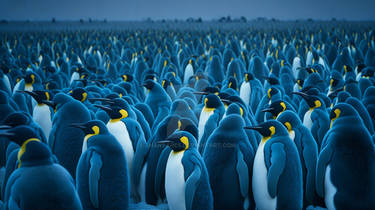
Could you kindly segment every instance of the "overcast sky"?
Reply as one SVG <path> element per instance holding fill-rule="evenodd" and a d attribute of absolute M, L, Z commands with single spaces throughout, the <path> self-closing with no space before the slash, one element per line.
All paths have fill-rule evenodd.
<path fill-rule="evenodd" d="M 189 17 L 201 17 L 204 19 L 211 19 L 229 15 L 233 17 L 237 17 L 244 16 L 248 18 L 262 17 L 284 19 L 305 19 L 309 18 L 318 19 L 329 19 L 334 18 L 352 20 L 375 20 L 375 0 L 131 0 L 29 0 L 0 0 L 0 19 L 15 20 L 50 20 L 53 16 L 58 20 L 74 20 L 91 18 L 95 19 L 122 20 L 141 20 L 149 17 L 155 19 L 175 19 L 173 18 L 185 19 Z"/>

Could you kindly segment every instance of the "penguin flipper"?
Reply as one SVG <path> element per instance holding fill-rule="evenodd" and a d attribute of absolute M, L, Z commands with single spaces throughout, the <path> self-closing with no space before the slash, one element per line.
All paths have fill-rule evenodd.
<path fill-rule="evenodd" d="M 94 151 L 93 150 L 90 160 L 90 167 L 91 165 L 89 172 L 89 184 L 90 200 L 93 205 L 95 208 L 99 208 L 99 200 L 98 195 L 99 197 L 98 187 L 99 189 L 100 172 L 102 165 L 102 160 L 100 154 L 99 154 Z"/>
<path fill-rule="evenodd" d="M 307 170 L 306 175 L 306 197 L 311 203 L 314 196 L 315 186 L 315 179 L 316 167 L 318 152 L 317 146 L 314 139 L 310 139 L 313 144 L 309 144 L 308 142 L 304 142 L 304 145 L 302 153 L 304 162 Z"/>
<path fill-rule="evenodd" d="M 318 194 L 320 197 L 324 197 L 324 185 L 325 175 L 326 169 L 330 161 L 332 154 L 332 149 L 328 146 L 327 146 L 323 148 L 319 155 L 317 164 L 316 169 L 316 190 Z"/>
<path fill-rule="evenodd" d="M 145 158 L 149 150 L 148 151 L 148 146 L 146 142 L 144 140 L 140 140 L 137 145 L 136 150 L 134 157 L 132 173 L 133 180 L 136 187 L 138 186 L 143 165 L 145 161 Z"/>
<path fill-rule="evenodd" d="M 193 206 L 194 197 L 201 175 L 201 169 L 197 159 L 196 161 L 196 158 L 191 158 L 191 162 L 192 161 L 194 165 L 194 169 L 187 179 L 186 178 L 185 189 L 185 200 L 186 208 L 187 210 L 191 210 Z"/>
<path fill-rule="evenodd" d="M 277 187 L 279 179 L 285 167 L 286 161 L 286 153 L 284 149 L 284 145 L 280 143 L 273 143 L 271 146 L 271 151 L 270 166 L 269 166 L 267 179 L 268 185 L 268 191 L 271 197 L 275 198 L 277 191 Z"/>
<path fill-rule="evenodd" d="M 329 123 L 330 121 L 327 113 L 323 111 L 319 110 L 314 110 L 311 115 L 311 119 L 313 123 L 313 125 L 311 129 L 311 131 L 313 135 L 316 139 L 318 141 L 318 145 L 321 145 L 324 137 L 327 132 L 329 128 Z"/>
<path fill-rule="evenodd" d="M 249 170 L 245 161 L 244 158 L 243 154 L 239 148 L 237 154 L 237 159 L 236 170 L 239 180 L 240 186 L 240 190 L 243 197 L 245 198 L 248 196 L 249 188 Z"/>
<path fill-rule="evenodd" d="M 157 166 L 155 176 L 155 195 L 159 196 L 161 191 L 162 184 L 162 180 L 165 176 L 165 172 L 166 166 L 171 150 L 169 147 L 166 147 L 162 152 L 157 163 Z"/>

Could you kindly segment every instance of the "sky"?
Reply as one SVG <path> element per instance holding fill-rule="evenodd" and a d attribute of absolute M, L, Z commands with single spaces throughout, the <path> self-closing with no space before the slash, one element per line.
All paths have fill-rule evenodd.
<path fill-rule="evenodd" d="M 199 18 L 200 17 L 206 20 L 216 19 L 225 16 L 238 17 L 243 16 L 249 19 L 253 19 L 259 17 L 274 18 L 285 20 L 306 19 L 310 18 L 322 20 L 328 20 L 333 18 L 351 20 L 375 20 L 375 0 L 131 0 L 28 0 L 0 0 L 0 19 L 13 20 L 51 20 L 52 16 L 59 20 L 97 19 L 118 20 L 143 20 L 147 18 L 158 19 L 185 19 L 189 17 Z"/>

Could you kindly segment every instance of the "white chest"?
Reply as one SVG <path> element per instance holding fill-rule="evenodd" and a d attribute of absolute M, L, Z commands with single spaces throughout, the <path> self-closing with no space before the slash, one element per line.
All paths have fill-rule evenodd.
<path fill-rule="evenodd" d="M 291 130 L 290 132 L 289 130 L 289 136 L 294 143 L 295 139 L 295 131 Z"/>
<path fill-rule="evenodd" d="M 337 191 L 336 187 L 333 184 L 331 180 L 331 168 L 329 164 L 326 169 L 324 184 L 325 194 L 325 203 L 327 207 L 329 210 L 333 210 L 336 209 L 334 203 L 334 197 Z"/>
<path fill-rule="evenodd" d="M 130 137 L 126 126 L 124 122 L 120 121 L 116 121 L 118 122 L 108 122 L 107 127 L 109 131 L 117 140 L 119 142 L 125 153 L 129 172 L 133 171 L 132 170 L 132 164 L 134 155 L 134 151 Z"/>
<path fill-rule="evenodd" d="M 9 79 L 7 75 L 3 75 L 2 82 L 3 80 L 3 85 L 4 83 L 9 92 L 11 92 L 11 85 Z"/>
<path fill-rule="evenodd" d="M 187 80 L 188 81 L 190 77 L 194 75 L 194 70 L 192 65 L 190 64 L 188 64 L 185 69 L 184 76 L 184 84 L 187 84 Z"/>
<path fill-rule="evenodd" d="M 206 108 L 203 108 L 200 115 L 198 127 L 198 133 L 199 135 L 198 140 L 198 144 L 199 144 L 204 132 L 205 125 L 209 118 L 214 112 L 212 111 L 208 111 L 204 109 Z"/>
<path fill-rule="evenodd" d="M 240 88 L 240 98 L 244 101 L 246 105 L 249 105 L 251 92 L 251 87 L 249 82 L 243 82 Z"/>
<path fill-rule="evenodd" d="M 264 149 L 265 143 L 261 142 L 258 148 L 254 159 L 253 172 L 252 185 L 253 189 L 254 199 L 256 203 L 256 208 L 259 209 L 268 209 L 266 210 L 276 209 L 277 199 L 277 195 L 274 199 L 269 195 L 267 177 L 268 171 L 266 167 L 264 156 Z"/>
<path fill-rule="evenodd" d="M 33 112 L 33 118 L 35 122 L 39 124 L 39 125 L 43 131 L 46 137 L 48 138 L 52 127 L 51 114 L 50 108 L 46 105 L 42 104 L 43 105 L 38 105 L 34 107 Z"/>
<path fill-rule="evenodd" d="M 76 80 L 80 79 L 79 73 L 77 72 L 73 72 L 72 76 L 71 77 L 70 84 L 71 84 Z"/>
<path fill-rule="evenodd" d="M 312 109 L 309 109 L 305 114 L 304 116 L 303 123 L 310 131 L 312 127 L 312 123 L 313 124 L 311 119 L 311 115 L 313 111 Z"/>
<path fill-rule="evenodd" d="M 186 210 L 185 201 L 185 185 L 184 172 L 184 168 L 181 161 L 183 156 L 184 152 L 180 152 L 176 153 L 172 151 L 169 156 L 166 168 L 165 183 L 166 199 L 167 197 L 168 205 L 170 210 Z"/>

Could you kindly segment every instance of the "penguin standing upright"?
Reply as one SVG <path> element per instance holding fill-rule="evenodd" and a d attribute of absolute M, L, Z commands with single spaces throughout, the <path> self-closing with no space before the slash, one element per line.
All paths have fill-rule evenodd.
<path fill-rule="evenodd" d="M 205 147 L 203 155 L 208 171 L 214 198 L 214 209 L 254 209 L 255 205 L 252 196 L 251 178 L 253 165 L 254 150 L 249 143 L 248 138 L 244 130 L 243 131 L 244 122 L 240 115 L 232 114 L 224 118 L 209 138 Z"/>
<path fill-rule="evenodd" d="M 340 103 L 333 107 L 330 114 L 331 124 L 331 128 L 326 135 L 322 145 L 322 149 L 319 155 L 316 174 L 316 188 L 319 195 L 324 198 L 326 205 L 329 210 L 334 209 L 375 209 L 375 184 L 374 180 L 375 172 L 375 164 L 373 160 L 375 155 L 374 145 L 371 137 L 363 122 L 356 111 L 350 104 Z M 352 202 L 357 200 L 361 202 Z"/>
<path fill-rule="evenodd" d="M 193 135 L 185 131 L 178 131 L 169 136 L 166 140 L 159 141 L 158 143 L 168 145 L 173 151 L 167 150 L 166 152 L 169 156 L 166 164 L 165 175 L 165 191 L 168 204 L 170 210 L 191 210 L 196 209 L 209 210 L 213 209 L 213 198 L 207 170 L 204 162 L 197 149 L 197 143 Z"/>
<path fill-rule="evenodd" d="M 76 124 L 71 124 L 71 126 L 81 129 L 85 135 L 85 141 L 87 141 L 87 149 L 81 156 L 77 168 L 76 184 L 78 193 L 81 199 L 84 209 L 127 209 L 129 204 L 129 178 L 125 155 L 123 150 L 115 138 L 111 135 L 103 122 L 95 120 L 86 123 Z"/>
<path fill-rule="evenodd" d="M 263 137 L 258 147 L 254 160 L 252 182 L 254 198 L 257 209 L 302 209 L 303 194 L 302 181 L 302 172 L 300 160 L 296 146 L 289 137 L 288 131 L 286 129 L 279 121 L 271 120 L 254 127 L 244 127 L 258 131 Z"/>
<path fill-rule="evenodd" d="M 40 141 L 37 134 L 29 126 L 18 126 L 14 128 L 5 130 L 0 130 L 0 136 L 4 136 L 21 146 L 21 148 L 18 153 L 18 164 L 19 168 L 14 171 L 7 182 L 4 199 L 6 209 L 61 209 L 82 209 L 80 199 L 75 189 L 74 181 L 66 169 L 55 163 L 50 150 L 48 146 Z"/>

